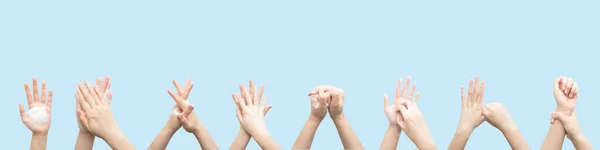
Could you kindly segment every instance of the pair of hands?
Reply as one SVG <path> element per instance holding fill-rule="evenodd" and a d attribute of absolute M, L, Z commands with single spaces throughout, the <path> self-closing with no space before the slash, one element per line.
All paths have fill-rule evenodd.
<path fill-rule="evenodd" d="M 561 76 L 556 79 L 554 83 L 554 89 L 553 91 L 557 105 L 556 111 L 552 115 L 551 123 L 553 124 L 558 119 L 563 126 L 569 139 L 572 139 L 581 135 L 582 134 L 579 128 L 579 124 L 576 116 L 574 112 L 576 104 L 578 97 L 579 87 L 577 83 L 571 78 Z"/>
<path fill-rule="evenodd" d="M 199 130 L 198 124 L 200 124 L 200 120 L 198 119 L 193 111 L 194 105 L 190 104 L 188 98 L 191 91 L 193 87 L 193 83 L 189 77 L 182 89 L 177 80 L 173 80 L 173 83 L 176 88 L 177 94 L 170 90 L 168 90 L 169 95 L 173 98 L 176 104 L 173 108 L 173 112 L 169 119 L 168 126 L 173 129 L 176 130 L 182 127 L 189 133 L 194 133 Z"/>
<path fill-rule="evenodd" d="M 93 87 L 88 81 L 78 83 L 75 96 L 77 103 L 76 108 L 78 120 L 81 131 L 90 133 L 103 139 L 112 138 L 118 139 L 121 133 L 110 107 L 110 103 L 112 99 L 112 93 L 110 90 L 110 76 L 106 76 L 103 81 L 101 78 L 97 79 L 96 83 Z"/>
<path fill-rule="evenodd" d="M 24 83 L 24 86 L 29 109 L 28 110 L 28 114 L 25 113 L 24 105 L 19 103 L 19 109 L 21 118 L 23 123 L 31 130 L 34 135 L 41 135 L 46 136 L 50 128 L 51 116 L 52 97 L 53 93 L 50 89 L 47 96 L 46 89 L 46 82 L 42 80 L 41 99 L 38 91 L 37 82 L 37 78 L 33 76 L 33 94 L 31 93 L 28 82 Z"/>
<path fill-rule="evenodd" d="M 240 85 L 240 94 L 232 94 L 232 97 L 237 107 L 236 111 L 236 115 L 238 119 L 243 130 L 247 133 L 252 136 L 266 132 L 266 127 L 264 117 L 269 110 L 274 106 L 270 105 L 266 105 L 267 97 L 265 96 L 261 104 L 262 96 L 264 92 L 264 85 L 261 85 L 259 91 L 257 91 L 252 80 L 249 80 L 249 91 L 244 85 Z"/>
<path fill-rule="evenodd" d="M 321 85 L 314 88 L 308 95 L 311 101 L 311 114 L 310 119 L 314 120 L 319 122 L 322 121 L 327 114 L 328 113 L 333 120 L 340 119 L 344 118 L 343 112 L 344 98 L 344 91 L 336 87 L 331 86 L 327 85 Z"/>
<path fill-rule="evenodd" d="M 493 126 L 504 132 L 515 130 L 517 128 L 515 123 L 510 114 L 503 104 L 499 103 L 490 103 L 482 106 L 485 86 L 485 82 L 479 83 L 479 77 L 476 77 L 475 80 L 470 80 L 469 87 L 467 95 L 465 95 L 465 91 L 464 87 L 461 87 L 461 92 L 462 104 L 461 115 L 458 127 L 457 128 L 457 132 L 469 134 L 476 128 L 485 120 Z"/>

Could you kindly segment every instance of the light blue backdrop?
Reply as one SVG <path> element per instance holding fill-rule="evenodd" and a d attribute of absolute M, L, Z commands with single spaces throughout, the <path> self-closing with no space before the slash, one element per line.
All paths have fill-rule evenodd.
<path fill-rule="evenodd" d="M 458 121 L 460 109 L 460 87 L 468 85 L 468 80 L 479 74 L 487 84 L 484 103 L 501 102 L 506 105 L 527 141 L 533 149 L 539 148 L 549 128 L 549 117 L 555 106 L 552 91 L 553 80 L 560 75 L 572 76 L 581 85 L 581 94 L 577 109 L 581 125 L 589 141 L 599 146 L 600 140 L 597 117 L 600 94 L 597 66 L 600 47 L 599 1 L 497 1 L 491 2 L 459 0 L 449 1 L 231 1 L 206 2 L 190 1 L 84 1 L 0 1 L 0 85 L 2 125 L 0 139 L 3 149 L 26 149 L 29 145 L 31 132 L 23 125 L 19 117 L 17 104 L 26 102 L 22 82 L 29 82 L 33 76 L 46 81 L 54 91 L 53 119 L 47 149 L 73 149 L 78 129 L 75 120 L 75 102 L 73 97 L 76 82 L 112 74 L 114 97 L 112 107 L 119 125 L 133 144 L 140 149 L 146 149 L 166 122 L 174 103 L 165 90 L 173 88 L 171 80 L 175 78 L 182 81 L 190 76 L 196 84 L 190 99 L 196 106 L 196 112 L 220 147 L 227 150 L 238 132 L 239 124 L 235 116 L 235 106 L 229 94 L 238 93 L 238 84 L 247 84 L 248 79 L 254 79 L 257 83 L 266 85 L 266 94 L 274 108 L 267 114 L 267 125 L 272 135 L 285 150 L 291 148 L 310 112 L 307 94 L 313 87 L 322 84 L 330 84 L 344 89 L 347 93 L 345 109 L 350 122 L 366 149 L 377 149 L 386 130 L 387 121 L 383 111 L 382 93 L 393 94 L 397 78 L 411 75 L 418 84 L 417 90 L 422 93 L 420 106 L 439 149 L 445 149 L 451 140 Z M 510 149 L 500 131 L 485 123 L 475 130 L 467 145 L 467 149 Z M 341 149 L 341 143 L 331 119 L 327 119 L 320 126 L 313 144 L 313 149 Z M 192 135 L 180 130 L 171 141 L 168 149 L 195 149 L 200 147 Z M 404 134 L 399 141 L 399 148 L 416 149 Z M 95 149 L 110 149 L 105 143 L 97 138 Z M 248 149 L 260 149 L 252 140 Z M 567 139 L 565 149 L 574 149 Z"/>

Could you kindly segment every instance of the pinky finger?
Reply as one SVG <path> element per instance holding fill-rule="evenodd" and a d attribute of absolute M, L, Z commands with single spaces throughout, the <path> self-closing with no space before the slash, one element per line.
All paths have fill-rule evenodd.
<path fill-rule="evenodd" d="M 242 121 L 242 117 L 241 110 L 240 109 L 236 109 L 236 116 L 240 122 Z"/>
<path fill-rule="evenodd" d="M 88 121 L 84 112 L 80 109 L 77 110 L 77 111 L 79 118 L 80 121 L 82 125 L 85 129 L 89 129 L 89 126 Z"/>
<path fill-rule="evenodd" d="M 417 102 L 419 100 L 420 94 L 418 91 L 414 99 L 412 100 L 415 102 Z"/>
<path fill-rule="evenodd" d="M 52 101 L 53 91 L 50 89 L 49 91 L 47 103 L 47 107 L 51 108 L 52 106 Z"/>

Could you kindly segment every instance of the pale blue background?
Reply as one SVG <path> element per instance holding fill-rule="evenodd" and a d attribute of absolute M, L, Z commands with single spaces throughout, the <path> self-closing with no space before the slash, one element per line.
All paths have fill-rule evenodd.
<path fill-rule="evenodd" d="M 581 85 L 581 94 L 577 109 L 581 125 L 589 141 L 599 146 L 600 140 L 597 117 L 600 94 L 597 66 L 600 47 L 599 1 L 523 1 L 517 0 L 488 2 L 459 0 L 449 1 L 351 1 L 173 1 L 28 1 L 6 0 L 0 2 L 0 62 L 2 73 L 0 80 L 2 127 L 0 142 L 4 149 L 28 149 L 31 133 L 20 121 L 17 104 L 26 102 L 22 82 L 31 82 L 32 75 L 48 82 L 48 87 L 55 90 L 52 126 L 49 137 L 48 150 L 73 149 L 78 129 L 75 120 L 74 89 L 77 82 L 111 74 L 114 94 L 112 109 L 121 128 L 133 144 L 140 149 L 146 149 L 166 122 L 174 103 L 165 90 L 173 88 L 171 80 L 175 78 L 181 81 L 191 76 L 196 84 L 190 99 L 196 106 L 196 112 L 220 147 L 227 150 L 238 132 L 239 126 L 230 94 L 238 91 L 238 84 L 247 84 L 248 79 L 254 79 L 257 83 L 266 85 L 266 93 L 274 107 L 267 115 L 267 125 L 272 135 L 284 149 L 290 149 L 309 115 L 309 100 L 306 94 L 318 84 L 331 84 L 346 90 L 346 115 L 366 149 L 378 149 L 387 127 L 387 121 L 383 112 L 382 93 L 393 94 L 397 78 L 412 75 L 421 93 L 420 107 L 427 120 L 431 132 L 439 149 L 445 149 L 451 140 L 458 121 L 460 109 L 460 87 L 467 85 L 470 78 L 479 75 L 487 84 L 484 103 L 501 102 L 507 106 L 525 138 L 533 149 L 539 148 L 549 128 L 549 117 L 555 106 L 552 91 L 553 80 L 560 75 L 573 76 Z M 466 149 L 510 149 L 500 132 L 485 122 L 473 132 Z M 321 124 L 313 144 L 313 149 L 343 149 L 332 121 L 328 119 Z M 192 135 L 180 130 L 171 141 L 168 149 L 196 149 L 200 147 Z M 416 149 L 404 134 L 399 141 L 399 148 Z M 95 145 L 96 149 L 110 149 L 104 142 L 98 138 Z M 250 142 L 248 149 L 260 149 L 255 143 Z M 567 139 L 564 149 L 574 149 Z"/>

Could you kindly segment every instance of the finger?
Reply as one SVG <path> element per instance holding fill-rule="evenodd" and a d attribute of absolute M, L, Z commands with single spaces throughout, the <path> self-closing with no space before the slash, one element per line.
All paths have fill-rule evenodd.
<path fill-rule="evenodd" d="M 100 77 L 98 77 L 94 85 L 94 87 L 102 87 L 103 88 L 101 84 L 102 84 L 102 78 Z"/>
<path fill-rule="evenodd" d="M 188 117 L 186 117 L 182 114 L 178 114 L 177 117 L 178 121 L 179 119 L 180 124 L 181 124 L 184 125 L 182 124 L 188 125 L 189 124 L 189 120 L 186 118 Z"/>
<path fill-rule="evenodd" d="M 84 97 L 86 103 L 82 104 L 82 106 L 86 106 L 90 109 L 95 108 L 96 105 L 92 96 L 88 90 L 80 83 L 78 83 L 78 86 Z"/>
<path fill-rule="evenodd" d="M 267 99 L 267 95 L 266 97 L 265 95 L 264 100 L 261 105 L 261 107 L 266 108 Z"/>
<path fill-rule="evenodd" d="M 44 81 L 42 81 L 42 85 L 41 98 L 41 102 L 45 104 L 47 103 L 46 94 L 46 82 Z"/>
<path fill-rule="evenodd" d="M 181 99 L 181 97 L 170 90 L 168 90 L 169 95 L 171 95 L 171 96 L 174 100 L 179 108 L 183 110 L 185 110 L 185 105 L 186 107 L 185 101 Z"/>
<path fill-rule="evenodd" d="M 237 109 L 241 109 L 240 105 L 240 101 L 242 101 L 237 98 L 239 97 L 235 95 L 237 94 L 232 94 L 232 99 L 233 99 L 235 104 L 236 104 Z"/>
<path fill-rule="evenodd" d="M 240 87 L 242 91 L 241 93 L 243 94 L 241 95 L 242 99 L 246 102 L 243 103 L 247 106 L 253 105 L 252 104 L 252 102 L 248 91 L 246 87 L 242 85 L 240 85 Z"/>
<path fill-rule="evenodd" d="M 553 112 L 552 114 L 553 118 L 554 118 L 562 122 L 565 122 L 567 120 L 567 116 L 561 113 L 557 112 Z"/>
<path fill-rule="evenodd" d="M 103 83 L 104 87 L 103 90 L 104 88 L 105 92 L 109 92 L 108 91 L 110 87 L 110 75 L 107 75 L 105 78 Z"/>
<path fill-rule="evenodd" d="M 268 105 L 268 106 L 264 108 L 264 114 L 266 115 L 268 112 L 273 106 L 272 105 Z"/>
<path fill-rule="evenodd" d="M 239 105 L 241 109 L 239 109 L 243 112 L 246 112 L 247 110 L 247 108 L 248 104 L 246 103 L 247 101 L 243 99 L 242 99 L 240 95 L 236 95 L 236 96 L 239 101 Z"/>
<path fill-rule="evenodd" d="M 478 88 L 479 86 L 479 78 L 480 77 L 476 76 L 475 81 L 473 85 L 473 100 L 472 98 L 473 103 L 471 104 L 476 104 L 477 102 L 477 100 L 479 93 L 478 94 L 479 90 Z"/>
<path fill-rule="evenodd" d="M 384 110 L 387 108 L 388 104 L 388 95 L 386 94 L 384 94 Z"/>
<path fill-rule="evenodd" d="M 236 109 L 236 116 L 241 123 L 242 120 L 242 114 L 240 109 Z"/>
<path fill-rule="evenodd" d="M 562 75 L 561 82 L 561 90 L 564 92 L 566 90 L 567 84 L 567 77 L 563 76 Z"/>
<path fill-rule="evenodd" d="M 407 94 L 407 90 L 410 82 L 411 77 L 409 76 L 407 76 L 406 81 L 404 84 L 404 87 L 402 89 L 402 98 L 405 99 L 409 96 L 405 95 Z"/>
<path fill-rule="evenodd" d="M 419 100 L 420 93 L 418 91 L 413 101 L 416 102 Z"/>
<path fill-rule="evenodd" d="M 473 95 L 473 80 L 470 80 L 469 84 L 468 95 L 467 103 L 470 107 L 472 105 Z"/>
<path fill-rule="evenodd" d="M 37 80 L 36 77 L 33 77 L 33 92 L 34 102 L 36 101 L 40 101 L 39 96 L 37 84 Z"/>
<path fill-rule="evenodd" d="M 189 104 L 188 106 L 187 104 L 186 110 L 185 108 L 182 112 L 186 117 L 192 112 L 195 107 L 193 104 Z"/>
<path fill-rule="evenodd" d="M 85 113 L 83 112 L 85 111 L 80 110 L 76 110 L 77 114 L 79 120 L 81 125 L 86 129 L 89 129 L 89 126 L 87 118 Z"/>
<path fill-rule="evenodd" d="M 464 86 L 462 86 L 461 89 L 461 93 L 462 107 L 466 107 L 467 102 L 465 97 Z"/>
<path fill-rule="evenodd" d="M 52 102 L 53 92 L 51 88 L 49 91 L 47 105 L 47 107 L 52 108 Z"/>
<path fill-rule="evenodd" d="M 575 96 L 577 89 L 578 91 L 578 86 L 577 82 L 573 82 L 573 87 L 572 85 L 571 90 L 569 96 L 571 98 L 573 98 Z"/>
<path fill-rule="evenodd" d="M 573 85 L 573 79 L 572 78 L 568 78 L 567 83 L 567 88 L 565 90 L 565 94 L 568 95 L 569 95 Z"/>
<path fill-rule="evenodd" d="M 481 84 L 480 90 L 478 91 L 480 91 L 478 95 L 479 95 L 477 106 L 480 107 L 483 103 L 483 99 L 485 88 L 485 82 L 482 81 Z"/>
<path fill-rule="evenodd" d="M 400 112 L 403 120 L 407 119 L 406 118 L 404 114 L 406 114 L 407 108 L 405 103 L 407 102 L 400 102 L 404 104 L 400 105 L 398 105 L 397 108 Z"/>
<path fill-rule="evenodd" d="M 28 117 L 25 112 L 23 104 L 19 104 L 19 108 L 20 114 L 22 121 L 23 121 L 27 120 L 27 116 Z"/>
<path fill-rule="evenodd" d="M 312 89 L 308 94 L 308 96 L 312 96 L 313 95 L 318 94 L 319 89 L 318 91 L 319 87 L 318 86 L 314 88 L 313 87 L 313 91 Z"/>
<path fill-rule="evenodd" d="M 77 95 L 79 98 L 79 102 L 83 110 L 87 112 L 91 107 L 90 108 L 89 103 L 85 97 L 82 90 L 84 88 L 82 88 L 80 83 L 78 83 L 78 87 L 76 88 L 77 94 Z"/>
<path fill-rule="evenodd" d="M 194 84 L 194 82 L 190 82 L 187 87 L 187 89 L 186 87 L 187 91 L 185 93 L 184 99 L 187 100 L 189 99 L 189 96 L 193 88 Z"/>
<path fill-rule="evenodd" d="M 554 84 L 554 90 L 556 91 L 560 91 L 561 87 L 560 86 L 562 85 L 560 85 L 562 77 L 560 75 L 559 77 L 555 79 Z"/>
<path fill-rule="evenodd" d="M 253 80 L 249 80 L 250 96 L 249 98 L 253 105 L 259 104 L 260 103 L 256 100 L 259 98 L 256 98 L 256 90 L 254 85 Z"/>
<path fill-rule="evenodd" d="M 264 85 L 261 85 L 261 86 L 258 93 L 256 97 L 259 99 L 256 101 L 260 101 L 263 95 L 264 91 Z"/>
<path fill-rule="evenodd" d="M 329 97 L 327 95 L 329 95 L 329 94 L 328 92 L 326 96 L 326 94 L 324 90 L 324 88 L 319 88 L 319 96 L 318 94 L 319 99 L 319 103 L 320 105 L 318 106 L 322 106 L 324 107 L 327 102 Z"/>
<path fill-rule="evenodd" d="M 417 85 L 418 84 L 414 83 L 410 91 L 408 96 L 409 98 L 410 99 L 413 95 Z"/>
<path fill-rule="evenodd" d="M 173 79 L 173 83 L 177 91 L 179 96 L 183 96 L 184 95 L 184 91 L 181 87 L 176 80 L 177 79 Z"/>
<path fill-rule="evenodd" d="M 93 99 L 92 98 L 93 102 L 94 104 L 95 102 L 96 106 L 99 106 L 100 104 L 99 99 L 100 101 L 100 99 L 97 93 L 96 92 L 95 88 L 88 83 L 90 82 L 85 81 L 85 85 L 90 94 Z"/>
<path fill-rule="evenodd" d="M 396 91 L 395 99 L 395 103 L 398 103 L 400 98 L 401 98 L 401 92 L 402 78 L 399 78 L 397 82 Z"/>
<path fill-rule="evenodd" d="M 398 114 L 396 118 L 396 122 L 401 128 L 402 129 L 406 129 L 406 125 L 405 125 L 403 120 L 404 120 L 402 116 L 403 116 L 401 113 L 399 116 Z"/>
<path fill-rule="evenodd" d="M 34 101 L 32 97 L 32 96 L 29 86 L 27 82 L 25 82 L 24 85 L 26 95 L 27 103 L 28 101 L 28 106 L 32 106 L 31 105 Z"/>
<path fill-rule="evenodd" d="M 578 96 L 579 88 L 580 90 L 579 86 L 576 86 L 573 97 L 577 97 Z"/>

